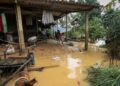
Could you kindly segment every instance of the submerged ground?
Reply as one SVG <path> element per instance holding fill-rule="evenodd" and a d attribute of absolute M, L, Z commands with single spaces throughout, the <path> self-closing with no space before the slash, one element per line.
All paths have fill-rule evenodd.
<path fill-rule="evenodd" d="M 87 77 L 86 69 L 91 66 L 97 63 L 99 64 L 104 60 L 106 59 L 105 53 L 103 53 L 103 50 L 95 47 L 91 44 L 89 46 L 89 51 L 83 51 L 84 45 L 84 43 L 73 42 L 75 46 L 80 48 L 82 52 L 71 50 L 71 48 L 67 47 L 65 46 L 67 45 L 62 46 L 52 41 L 48 41 L 46 44 L 46 42 L 42 42 L 38 44 L 36 48 L 34 49 L 35 61 L 35 65 L 33 66 L 37 67 L 52 66 L 57 65 L 56 67 L 46 68 L 43 71 L 39 72 L 29 72 L 29 77 L 30 79 L 35 78 L 38 82 L 33 86 L 89 86 L 89 85 L 85 80 L 86 75 Z M 14 83 L 16 79 L 15 77 L 14 79 L 10 81 L 7 85 L 8 86 L 14 86 Z"/>

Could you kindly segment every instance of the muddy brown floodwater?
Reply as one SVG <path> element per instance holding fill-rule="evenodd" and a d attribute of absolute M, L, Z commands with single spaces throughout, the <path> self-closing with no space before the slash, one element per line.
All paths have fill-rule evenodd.
<path fill-rule="evenodd" d="M 85 52 L 86 51 L 81 52 L 75 51 L 71 51 L 67 49 L 63 46 L 57 44 L 47 43 L 39 43 L 39 45 L 35 48 L 34 52 L 35 56 L 35 67 L 41 67 L 48 66 L 59 65 L 56 67 L 47 68 L 40 72 L 35 71 L 31 72 L 29 72 L 29 75 L 30 79 L 35 78 L 36 78 L 37 82 L 34 86 L 89 86 L 89 85 L 85 80 L 86 75 L 87 77 L 86 69 L 91 66 L 95 64 L 95 63 L 99 63 L 103 61 L 105 58 L 105 54 L 99 49 L 97 49 L 90 44 L 89 49 L 89 51 Z M 6 85 L 9 86 L 14 86 L 14 81 L 15 83 L 16 78 L 14 78 Z M 84 45 L 84 43 L 76 43 L 79 48 L 80 46 L 80 49 L 83 49 Z"/>

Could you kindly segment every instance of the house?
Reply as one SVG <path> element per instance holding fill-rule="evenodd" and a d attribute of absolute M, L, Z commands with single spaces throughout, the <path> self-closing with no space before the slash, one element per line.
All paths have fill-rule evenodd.
<path fill-rule="evenodd" d="M 38 30 L 38 26 L 42 27 L 40 28 L 48 27 L 52 24 L 48 24 L 44 25 L 41 21 L 41 23 L 38 23 L 38 20 L 42 20 L 43 12 L 43 11 L 47 11 L 52 13 L 54 20 L 56 20 L 72 12 L 76 12 L 83 11 L 85 12 L 85 45 L 85 50 L 89 49 L 88 48 L 88 14 L 90 13 L 87 13 L 98 6 L 94 5 L 93 5 L 85 3 L 75 2 L 72 0 L 73 1 L 59 0 L 0 0 L 0 13 L 4 13 L 6 16 L 7 25 L 8 29 L 8 32 L 13 32 L 14 39 L 17 41 L 19 40 L 19 44 L 21 49 L 24 50 L 25 48 L 25 41 L 31 34 L 35 34 L 36 35 Z M 67 32 L 67 28 L 66 26 L 66 30 Z M 5 32 L 4 34 L 6 34 Z M 67 25 L 67 22 L 66 23 Z M 67 38 L 67 35 L 66 36 Z"/>

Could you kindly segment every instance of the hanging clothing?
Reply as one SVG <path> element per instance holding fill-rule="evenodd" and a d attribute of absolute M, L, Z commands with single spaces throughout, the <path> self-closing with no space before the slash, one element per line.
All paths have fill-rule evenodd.
<path fill-rule="evenodd" d="M 7 28 L 7 24 L 6 17 L 4 13 L 2 13 L 1 16 L 2 16 L 2 20 L 3 28 L 3 32 L 6 33 L 8 32 Z"/>
<path fill-rule="evenodd" d="M 2 27 L 3 29 L 2 22 L 2 17 L 0 15 L 0 32 L 2 32 Z"/>
<path fill-rule="evenodd" d="M 47 11 L 43 11 L 42 19 L 42 23 L 45 24 L 55 23 L 54 22 L 54 18 L 52 12 Z"/>

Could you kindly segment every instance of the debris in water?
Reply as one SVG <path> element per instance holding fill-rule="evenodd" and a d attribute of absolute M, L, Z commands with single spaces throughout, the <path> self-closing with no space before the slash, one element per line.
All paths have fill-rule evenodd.
<path fill-rule="evenodd" d="M 56 56 L 56 57 L 51 58 L 56 61 L 60 61 L 60 57 Z"/>
<path fill-rule="evenodd" d="M 79 79 L 77 83 L 78 85 L 79 86 L 80 86 L 80 82 Z"/>
<path fill-rule="evenodd" d="M 14 49 L 13 45 L 7 45 L 8 49 L 7 47 L 6 53 L 9 54 L 16 52 L 15 51 L 15 47 Z"/>
<path fill-rule="evenodd" d="M 81 49 L 77 47 L 71 46 L 66 46 L 64 47 L 71 51 L 77 52 L 81 52 Z"/>

